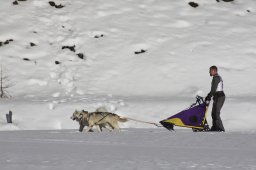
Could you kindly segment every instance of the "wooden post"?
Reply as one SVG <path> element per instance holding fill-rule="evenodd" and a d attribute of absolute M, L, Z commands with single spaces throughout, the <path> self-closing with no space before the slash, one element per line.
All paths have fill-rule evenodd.
<path fill-rule="evenodd" d="M 12 123 L 12 111 L 9 111 L 8 115 L 7 113 L 6 115 L 7 123 Z"/>

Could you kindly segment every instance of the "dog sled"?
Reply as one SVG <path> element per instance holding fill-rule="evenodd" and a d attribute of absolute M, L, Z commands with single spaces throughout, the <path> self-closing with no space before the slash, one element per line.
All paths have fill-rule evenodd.
<path fill-rule="evenodd" d="M 191 128 L 194 132 L 201 131 L 209 131 L 210 129 L 206 119 L 207 112 L 209 104 L 204 101 L 203 97 L 199 96 L 196 96 L 196 102 L 189 107 L 189 108 L 182 111 L 168 118 L 161 121 L 160 122 L 161 125 L 167 129 L 171 131 L 174 130 L 174 126 L 184 127 Z"/>
<path fill-rule="evenodd" d="M 86 111 L 82 110 L 81 112 L 77 111 L 74 112 L 72 117 L 70 118 L 79 122 L 80 126 L 79 130 L 80 132 L 83 130 L 84 126 L 89 126 L 91 129 L 93 125 L 97 125 L 99 131 L 102 131 L 102 127 L 108 128 L 107 124 L 110 124 L 113 130 L 116 129 L 114 128 L 119 129 L 117 122 L 119 121 L 124 122 L 128 120 L 154 125 L 158 127 L 164 127 L 169 130 L 172 131 L 174 130 L 174 126 L 177 126 L 191 128 L 194 132 L 201 131 L 209 131 L 210 129 L 206 119 L 207 112 L 209 104 L 204 101 L 203 97 L 197 96 L 196 97 L 196 102 L 189 107 L 189 108 L 182 111 L 170 117 L 159 122 L 161 124 L 136 119 L 127 117 L 121 117 L 113 113 L 106 112 L 102 112 L 98 111 L 90 113 Z M 119 119 L 113 119 L 116 120 L 114 126 L 111 124 L 113 124 L 113 120 L 108 117 L 115 116 Z M 95 120 L 91 120 L 87 117 L 89 116 L 94 118 Z M 90 115 L 94 115 L 95 116 L 90 116 Z"/>

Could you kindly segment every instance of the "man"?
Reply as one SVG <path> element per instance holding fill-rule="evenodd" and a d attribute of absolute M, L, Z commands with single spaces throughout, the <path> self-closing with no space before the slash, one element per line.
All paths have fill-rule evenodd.
<path fill-rule="evenodd" d="M 213 96 L 212 118 L 212 124 L 213 124 L 210 130 L 211 131 L 217 131 L 224 132 L 225 130 L 220 117 L 220 111 L 225 101 L 225 95 L 223 89 L 223 81 L 221 77 L 221 76 L 218 75 L 218 68 L 215 66 L 211 66 L 209 70 L 210 76 L 212 76 L 213 77 L 211 85 L 211 91 L 210 91 L 205 99 L 205 101 L 209 102 Z"/>

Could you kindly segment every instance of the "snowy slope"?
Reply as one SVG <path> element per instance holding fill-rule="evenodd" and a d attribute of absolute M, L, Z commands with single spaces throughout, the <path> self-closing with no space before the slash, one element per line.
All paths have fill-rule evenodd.
<path fill-rule="evenodd" d="M 0 129 L 63 129 L 76 128 L 77 124 L 68 119 L 75 109 L 85 109 L 92 111 L 103 105 L 107 106 L 110 110 L 122 115 L 156 122 L 185 108 L 192 103 L 196 94 L 206 95 L 209 90 L 211 78 L 208 73 L 209 66 L 214 65 L 218 66 L 225 82 L 225 91 L 228 97 L 223 110 L 223 120 L 228 130 L 255 129 L 256 125 L 255 120 L 256 82 L 253 78 L 255 73 L 256 53 L 255 46 L 256 32 L 255 10 L 256 6 L 254 0 L 237 0 L 231 3 L 197 0 L 199 5 L 196 9 L 187 4 L 190 1 L 146 0 L 139 1 L 131 0 L 120 1 L 116 0 L 80 0 L 72 1 L 62 0 L 54 1 L 57 5 L 61 4 L 65 7 L 59 9 L 51 6 L 46 0 L 28 0 L 15 5 L 8 1 L 1 2 L 0 11 L 0 41 L 14 40 L 0 47 L 0 62 L 13 84 L 9 91 L 12 96 L 10 100 L 0 100 L 0 111 L 2 115 L 0 119 Z M 5 124 L 5 113 L 13 109 L 15 124 L 11 126 Z M 149 127 L 146 125 L 130 122 L 122 127 Z M 74 50 L 70 50 L 64 47 L 75 45 Z M 84 55 L 84 59 L 78 58 L 79 53 Z"/>

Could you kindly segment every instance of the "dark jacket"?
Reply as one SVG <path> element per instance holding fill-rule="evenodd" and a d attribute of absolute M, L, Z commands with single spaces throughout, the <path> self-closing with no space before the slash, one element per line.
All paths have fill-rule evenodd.
<path fill-rule="evenodd" d="M 213 77 L 211 85 L 211 90 L 208 94 L 206 98 L 206 100 L 211 100 L 211 98 L 212 96 L 214 100 L 215 99 L 218 97 L 225 96 L 223 89 L 223 81 L 221 77 L 222 76 L 220 76 L 217 74 L 214 76 Z"/>

